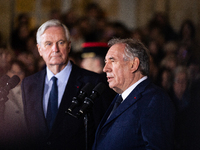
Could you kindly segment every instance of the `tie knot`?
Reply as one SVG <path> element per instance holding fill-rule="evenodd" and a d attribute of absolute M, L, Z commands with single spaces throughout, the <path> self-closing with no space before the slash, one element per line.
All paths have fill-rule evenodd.
<path fill-rule="evenodd" d="M 50 79 L 54 82 L 52 83 L 56 83 L 57 82 L 57 78 L 54 76 Z"/>
<path fill-rule="evenodd" d="M 116 103 L 120 104 L 122 101 L 123 100 L 121 95 L 119 95 L 116 101 Z"/>
<path fill-rule="evenodd" d="M 116 100 L 112 110 L 108 118 L 110 117 L 115 110 L 116 108 L 117 110 L 117 108 L 120 104 L 122 101 L 123 100 L 121 95 L 119 95 Z"/>

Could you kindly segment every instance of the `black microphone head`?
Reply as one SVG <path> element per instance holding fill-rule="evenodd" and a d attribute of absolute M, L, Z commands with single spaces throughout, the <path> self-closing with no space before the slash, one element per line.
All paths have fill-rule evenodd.
<path fill-rule="evenodd" d="M 0 87 L 4 87 L 5 86 L 7 82 L 10 78 L 8 75 L 5 75 L 1 77 L 0 82 Z"/>
<path fill-rule="evenodd" d="M 91 107 L 93 104 L 95 99 L 102 94 L 106 87 L 106 86 L 105 84 L 101 82 L 102 83 L 100 83 L 93 89 L 91 94 L 90 97 L 86 97 L 83 105 L 77 114 L 78 119 L 81 115 L 82 114 L 84 114 L 87 109 L 91 108 Z"/>
<path fill-rule="evenodd" d="M 8 80 L 7 85 L 9 89 L 11 89 L 15 87 L 15 85 L 16 87 L 19 82 L 20 82 L 20 78 L 16 75 L 13 76 Z"/>
<path fill-rule="evenodd" d="M 86 95 L 89 95 L 91 92 L 93 88 L 93 85 L 91 83 L 87 83 L 81 90 L 81 91 L 85 92 Z"/>
<path fill-rule="evenodd" d="M 93 85 L 91 83 L 87 83 L 80 91 L 78 96 L 77 97 L 73 97 L 72 103 L 70 107 L 68 108 L 68 112 L 71 116 L 72 114 L 72 112 L 74 108 L 80 105 L 83 101 L 85 97 L 89 95 L 93 88 Z"/>
<path fill-rule="evenodd" d="M 103 92 L 106 88 L 106 85 L 105 84 L 101 82 L 102 83 L 100 83 L 92 90 L 98 92 L 99 95 L 103 93 Z"/>
<path fill-rule="evenodd" d="M 78 100 L 82 100 L 91 93 L 92 89 L 93 89 L 93 85 L 91 83 L 87 83 L 80 91 L 79 95 L 77 97 Z"/>

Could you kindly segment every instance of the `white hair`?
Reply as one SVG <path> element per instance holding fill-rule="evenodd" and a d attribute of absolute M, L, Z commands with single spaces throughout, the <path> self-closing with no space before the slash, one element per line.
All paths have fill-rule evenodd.
<path fill-rule="evenodd" d="M 70 41 L 70 33 L 67 27 L 58 20 L 54 19 L 47 21 L 41 25 L 37 31 L 37 32 L 36 36 L 37 44 L 41 45 L 41 36 L 45 31 L 47 28 L 52 27 L 58 27 L 60 26 L 64 28 L 62 29 L 64 29 L 67 41 Z"/>

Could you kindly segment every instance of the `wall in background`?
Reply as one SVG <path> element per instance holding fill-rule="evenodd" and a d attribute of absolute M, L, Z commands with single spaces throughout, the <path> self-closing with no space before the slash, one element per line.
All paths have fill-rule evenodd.
<path fill-rule="evenodd" d="M 4 41 L 7 43 L 9 39 L 9 37 L 11 30 L 15 25 L 16 18 L 20 13 L 25 12 L 29 14 L 31 18 L 31 27 L 37 27 L 45 21 L 49 19 L 49 14 L 52 9 L 59 9 L 63 12 L 65 12 L 71 8 L 71 7 L 75 7 L 80 16 L 83 12 L 84 8 L 86 4 L 93 1 L 98 3 L 106 12 L 108 19 L 113 20 L 118 20 L 122 22 L 129 28 L 144 27 L 153 16 L 155 12 L 160 11 L 166 12 L 168 14 L 170 23 L 175 30 L 178 31 L 183 20 L 190 18 L 194 22 L 197 29 L 197 36 L 199 40 L 200 34 L 200 0 L 100 0 L 102 1 L 94 0 L 35 0 L 0 0 L 0 15 L 1 19 L 0 26 L 0 32 Z"/>

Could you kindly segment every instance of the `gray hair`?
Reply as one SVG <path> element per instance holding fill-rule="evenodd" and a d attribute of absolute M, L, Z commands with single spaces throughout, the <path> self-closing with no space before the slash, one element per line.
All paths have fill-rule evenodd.
<path fill-rule="evenodd" d="M 52 27 L 58 27 L 60 26 L 64 28 L 62 29 L 64 29 L 67 41 L 70 41 L 70 34 L 68 28 L 58 20 L 54 19 L 47 21 L 41 25 L 37 31 L 36 37 L 37 43 L 37 44 L 41 45 L 41 36 L 45 31 L 47 28 Z"/>
<path fill-rule="evenodd" d="M 140 72 L 144 75 L 148 75 L 149 73 L 149 63 L 150 55 L 148 50 L 144 45 L 144 44 L 137 40 L 131 39 L 126 39 L 112 38 L 108 43 L 108 44 L 110 47 L 114 45 L 114 44 L 118 44 L 120 43 L 125 44 L 124 55 L 123 57 L 124 61 L 128 61 L 134 59 L 136 56 L 140 61 L 139 68 L 138 68 Z"/>

